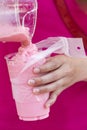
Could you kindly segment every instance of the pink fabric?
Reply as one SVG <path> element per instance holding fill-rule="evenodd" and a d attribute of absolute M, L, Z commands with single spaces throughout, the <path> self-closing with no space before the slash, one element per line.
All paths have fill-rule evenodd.
<path fill-rule="evenodd" d="M 11 89 L 9 78 L 8 76 L 6 64 L 4 59 L 2 58 L 7 54 L 16 51 L 20 44 L 16 43 L 14 43 L 2 44 L 1 42 L 0 47 L 0 130 L 11 130 L 9 129 L 16 130 L 42 130 L 47 129 L 54 130 L 52 129 L 59 130 L 86 130 L 87 128 L 87 83 L 85 82 L 76 83 L 74 86 L 69 88 L 62 93 L 58 98 L 56 103 L 51 108 L 50 118 L 40 121 L 36 122 L 25 122 L 18 120 L 18 118 L 16 114 L 16 111 L 14 102 L 12 98 Z M 70 37 L 71 35 L 67 29 L 64 24 L 61 20 L 55 7 L 53 0 L 46 0 L 48 1 L 42 0 L 38 0 L 38 5 L 39 3 L 37 26 L 35 34 L 33 40 L 35 42 L 43 39 L 49 36 L 65 36 Z M 67 4 L 70 8 L 68 9 L 72 11 L 73 16 L 80 26 L 87 31 L 85 23 L 82 22 L 87 20 L 86 18 L 84 15 L 84 20 L 82 20 L 82 16 L 79 16 L 78 11 L 74 12 L 76 8 L 73 2 L 72 1 L 74 0 L 66 0 Z"/>

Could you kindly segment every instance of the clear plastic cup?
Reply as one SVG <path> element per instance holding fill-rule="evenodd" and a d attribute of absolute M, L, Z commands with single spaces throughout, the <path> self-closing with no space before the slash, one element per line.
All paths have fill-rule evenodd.
<path fill-rule="evenodd" d="M 47 100 L 49 97 L 49 93 L 37 95 L 34 95 L 32 91 L 32 86 L 31 88 L 28 84 L 28 80 L 32 78 L 38 76 L 33 74 L 32 70 L 34 66 L 38 66 L 42 64 L 43 64 L 44 60 L 41 61 L 35 64 L 34 64 L 23 72 L 24 73 L 20 73 L 23 67 L 25 66 L 26 62 L 22 63 L 16 63 L 15 64 L 14 59 L 13 57 L 17 54 L 15 53 L 11 54 L 10 54 L 6 56 L 5 57 L 8 68 L 10 79 L 12 87 L 13 98 L 15 101 L 16 106 L 17 110 L 17 113 L 19 117 L 19 119 L 27 121 L 40 120 L 48 117 L 49 115 L 49 113 L 50 109 L 45 107 L 45 104 Z M 28 61 L 29 63 L 29 60 Z"/>

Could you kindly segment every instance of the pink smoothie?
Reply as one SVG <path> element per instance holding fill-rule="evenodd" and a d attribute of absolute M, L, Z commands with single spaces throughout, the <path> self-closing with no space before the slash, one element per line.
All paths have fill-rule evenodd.
<path fill-rule="evenodd" d="M 17 111 L 17 113 L 19 117 L 19 119 L 24 120 L 30 121 L 34 120 L 38 120 L 46 118 L 49 116 L 49 108 L 45 108 L 45 104 L 47 100 L 49 97 L 49 93 L 43 94 L 37 96 L 33 94 L 32 89 L 33 88 L 28 85 L 28 80 L 32 78 L 37 76 L 32 71 L 33 67 L 38 66 L 44 63 L 44 59 L 43 61 L 38 61 L 37 63 L 33 64 L 27 69 L 23 72 L 21 73 L 22 70 L 26 64 L 26 63 L 30 61 L 30 63 L 36 59 L 37 57 L 31 60 L 31 57 L 36 54 L 38 54 L 38 50 L 35 44 L 33 44 L 31 43 L 24 47 L 21 47 L 19 48 L 17 53 L 6 56 L 6 59 L 9 73 L 10 79 L 12 86 L 13 99 L 15 100 Z M 27 39 L 27 35 L 24 34 L 26 34 L 22 29 L 22 33 L 20 30 L 16 33 L 11 34 L 13 35 L 9 35 L 5 37 L 2 37 L 1 40 L 3 39 L 5 41 L 20 41 L 22 42 L 26 40 L 28 41 Z"/>
<path fill-rule="evenodd" d="M 0 41 L 7 42 L 18 42 L 27 43 L 28 45 L 29 41 L 29 29 L 27 27 L 17 26 L 19 27 L 14 26 L 10 25 L 12 26 L 8 25 L 2 25 L 1 23 L 0 28 Z"/>

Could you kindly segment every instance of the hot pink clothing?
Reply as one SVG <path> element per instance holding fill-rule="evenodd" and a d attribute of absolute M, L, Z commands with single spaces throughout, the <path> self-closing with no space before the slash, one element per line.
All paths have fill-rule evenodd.
<path fill-rule="evenodd" d="M 41 121 L 33 122 L 25 122 L 18 120 L 18 118 L 16 114 L 16 111 L 14 102 L 12 98 L 10 81 L 8 76 L 6 64 L 4 59 L 3 59 L 6 54 L 17 51 L 18 46 L 21 44 L 15 43 L 2 44 L 1 42 L 0 47 L 0 95 L 0 130 L 43 130 L 47 129 L 54 130 L 87 130 L 87 83 L 83 82 L 77 83 L 63 92 L 58 98 L 56 103 L 51 107 L 51 111 L 50 116 L 49 118 Z M 33 41 L 36 42 L 50 36 L 65 36 L 70 37 L 72 36 L 67 29 L 65 25 L 58 14 L 54 2 L 54 0 L 46 0 L 48 1 L 42 0 L 38 0 L 38 15 L 36 31 L 34 36 Z M 86 22 L 87 19 L 85 14 L 76 7 L 76 5 L 73 0 L 65 0 L 71 14 L 75 21 L 78 22 L 79 26 L 87 33 L 87 29 Z"/>

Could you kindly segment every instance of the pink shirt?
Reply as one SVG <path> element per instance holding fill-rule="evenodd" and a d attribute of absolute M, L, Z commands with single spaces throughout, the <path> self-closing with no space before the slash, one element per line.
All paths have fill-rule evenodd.
<path fill-rule="evenodd" d="M 18 43 L 14 43 L 2 44 L 1 42 L 0 47 L 0 75 L 1 73 L 0 80 L 0 130 L 11 130 L 9 129 L 17 130 L 40 130 L 38 129 L 44 130 L 49 128 L 51 130 L 55 129 L 56 130 L 86 130 L 87 128 L 87 83 L 83 82 L 77 83 L 63 92 L 58 98 L 56 103 L 51 107 L 51 111 L 50 116 L 49 118 L 41 121 L 35 122 L 25 122 L 18 120 L 16 113 L 15 105 L 13 100 L 12 97 L 11 91 L 11 87 L 7 71 L 5 60 L 3 59 L 6 54 L 17 51 L 18 46 L 20 45 Z M 35 42 L 39 41 L 50 36 L 65 36 L 70 37 L 72 36 L 67 29 L 65 25 L 58 14 L 58 13 L 55 7 L 54 0 L 48 0 L 46 1 L 42 0 L 38 0 L 38 15 L 36 31 L 33 40 Z M 65 0 L 69 8 L 69 10 L 71 14 L 74 19 L 85 32 L 87 33 L 87 29 L 86 22 L 87 19 L 85 14 L 82 13 L 75 5 L 74 1 L 72 0 Z"/>

